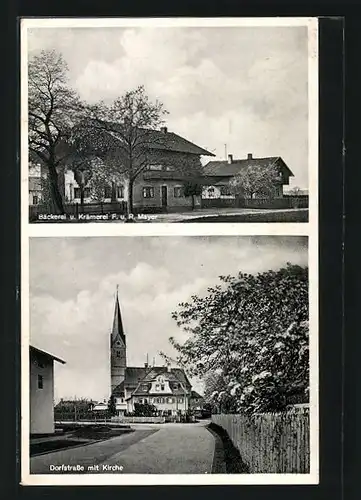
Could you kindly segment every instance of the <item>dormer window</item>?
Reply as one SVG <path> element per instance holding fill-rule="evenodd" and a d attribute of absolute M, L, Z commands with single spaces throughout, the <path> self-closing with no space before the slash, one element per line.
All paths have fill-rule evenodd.
<path fill-rule="evenodd" d="M 164 391 L 165 389 L 165 384 L 161 384 L 161 390 Z"/>
<path fill-rule="evenodd" d="M 155 390 L 158 391 L 160 390 L 160 384 L 156 384 L 155 386 Z"/>

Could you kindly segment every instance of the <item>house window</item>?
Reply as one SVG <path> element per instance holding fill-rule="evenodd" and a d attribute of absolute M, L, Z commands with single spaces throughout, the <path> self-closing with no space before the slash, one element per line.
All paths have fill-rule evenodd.
<path fill-rule="evenodd" d="M 104 198 L 111 198 L 112 196 L 112 190 L 111 186 L 105 186 L 104 189 Z"/>
<path fill-rule="evenodd" d="M 141 405 L 143 403 L 143 399 L 141 398 L 138 399 L 138 400 Z"/>
<path fill-rule="evenodd" d="M 42 375 L 38 375 L 38 389 L 43 389 L 43 377 Z"/>
<path fill-rule="evenodd" d="M 174 389 L 178 389 L 179 387 L 178 383 L 174 383 L 173 386 Z"/>
<path fill-rule="evenodd" d="M 158 391 L 160 390 L 160 385 L 158 384 L 155 385 L 155 390 Z"/>
<path fill-rule="evenodd" d="M 161 384 L 161 391 L 164 391 L 165 389 L 165 385 L 163 384 Z"/>
<path fill-rule="evenodd" d="M 147 391 L 148 389 L 148 387 L 145 383 L 142 387 L 143 392 L 144 391 Z"/>
<path fill-rule="evenodd" d="M 168 403 L 171 404 L 173 403 L 173 398 L 168 398 Z"/>
<path fill-rule="evenodd" d="M 185 402 L 184 401 L 184 399 L 185 398 L 182 397 L 178 398 L 178 402 L 181 403 Z"/>
<path fill-rule="evenodd" d="M 81 189 L 79 188 L 74 188 L 74 198 L 80 199 L 81 197 Z M 88 188 L 84 188 L 84 198 L 89 198 L 90 196 L 90 189 Z"/>
<path fill-rule="evenodd" d="M 38 204 L 38 197 L 37 195 L 33 195 L 33 204 L 36 205 Z"/>
<path fill-rule="evenodd" d="M 154 187 L 143 187 L 143 198 L 154 198 Z"/>
<path fill-rule="evenodd" d="M 168 171 L 175 171 L 174 167 L 172 166 L 168 166 L 170 165 L 166 166 L 165 170 Z"/>
<path fill-rule="evenodd" d="M 120 185 L 116 187 L 116 197 L 119 198 L 124 198 L 124 186 L 122 185 Z"/>
<path fill-rule="evenodd" d="M 179 198 L 184 197 L 184 190 L 182 186 L 175 186 L 174 189 L 174 196 L 175 198 Z"/>
<path fill-rule="evenodd" d="M 160 164 L 150 164 L 152 165 L 148 165 L 147 170 L 154 171 L 161 171 L 163 168 L 164 167 Z"/>
<path fill-rule="evenodd" d="M 227 196 L 232 194 L 229 186 L 227 185 L 221 185 L 219 186 L 220 188 L 220 193 L 221 195 L 225 195 Z"/>

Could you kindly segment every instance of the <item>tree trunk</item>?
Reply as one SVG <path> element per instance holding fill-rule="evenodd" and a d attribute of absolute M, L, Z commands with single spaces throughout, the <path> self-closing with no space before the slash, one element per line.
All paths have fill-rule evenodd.
<path fill-rule="evenodd" d="M 64 214 L 65 212 L 63 201 L 59 188 L 58 178 L 58 174 L 54 165 L 49 161 L 48 167 L 51 195 L 52 199 L 55 210 L 58 214 Z"/>
<path fill-rule="evenodd" d="M 194 196 L 196 195 L 192 195 L 191 199 L 192 197 L 192 210 L 194 210 L 195 206 L 195 201 Z"/>
<path fill-rule="evenodd" d="M 128 190 L 128 195 L 127 212 L 128 216 L 131 214 L 133 214 L 133 192 L 134 180 L 130 179 L 129 181 Z"/>
<path fill-rule="evenodd" d="M 84 194 L 85 188 L 84 184 L 81 184 L 79 185 L 80 189 L 80 201 L 82 213 L 84 213 Z"/>
<path fill-rule="evenodd" d="M 116 185 L 114 181 L 112 181 L 111 184 L 111 202 L 115 202 L 117 201 L 116 190 Z"/>

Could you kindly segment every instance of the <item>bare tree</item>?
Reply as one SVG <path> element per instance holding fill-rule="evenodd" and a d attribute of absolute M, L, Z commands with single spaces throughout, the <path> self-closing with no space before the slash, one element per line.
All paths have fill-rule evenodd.
<path fill-rule="evenodd" d="M 28 137 L 29 153 L 40 159 L 41 163 L 46 167 L 49 178 L 51 195 L 55 210 L 59 213 L 64 213 L 63 197 L 59 187 L 59 172 L 69 154 L 67 143 L 74 125 L 81 110 L 81 106 L 78 96 L 67 84 L 67 77 L 68 67 L 61 54 L 52 51 L 44 51 L 30 59 L 28 69 L 28 122 L 29 132 Z"/>
<path fill-rule="evenodd" d="M 118 98 L 109 106 L 102 102 L 96 105 L 88 107 L 88 119 L 82 122 L 75 141 L 77 152 L 87 155 L 96 155 L 103 159 L 110 173 L 115 173 L 124 177 L 128 184 L 128 212 L 133 213 L 133 188 L 135 180 L 148 166 L 153 156 L 155 145 L 162 146 L 164 142 L 160 134 L 154 134 L 164 122 L 164 117 L 167 113 L 162 103 L 158 101 L 154 102 L 150 101 L 143 86 L 140 86 L 134 90 L 126 92 L 123 96 Z"/>
<path fill-rule="evenodd" d="M 248 167 L 242 168 L 236 176 L 230 181 L 230 187 L 233 193 L 237 195 L 240 195 L 246 198 L 253 198 L 256 196 L 261 196 L 272 197 L 275 195 L 276 191 L 280 184 L 280 175 L 278 170 L 275 166 L 266 167 L 259 165 L 249 165 Z"/>

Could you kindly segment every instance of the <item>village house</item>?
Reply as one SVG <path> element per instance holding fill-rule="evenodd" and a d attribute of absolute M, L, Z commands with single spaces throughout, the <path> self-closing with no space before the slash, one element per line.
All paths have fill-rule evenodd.
<path fill-rule="evenodd" d="M 65 361 L 40 349 L 30 346 L 29 354 L 30 358 L 30 434 L 50 434 L 55 432 L 54 423 L 54 360 L 65 365 Z"/>
<path fill-rule="evenodd" d="M 209 161 L 204 167 L 203 171 L 206 181 L 203 186 L 202 199 L 207 200 L 234 200 L 237 196 L 230 190 L 230 182 L 241 170 L 253 166 L 259 166 L 266 169 L 274 167 L 278 170 L 279 180 L 275 183 L 274 198 L 283 198 L 283 187 L 289 184 L 289 178 L 294 176 L 292 172 L 281 157 L 268 157 L 258 158 L 249 153 L 245 159 L 234 159 L 233 155 L 229 154 L 227 160 L 215 161 Z"/>
<path fill-rule="evenodd" d="M 111 395 L 115 398 L 117 414 L 121 415 L 127 412 L 133 412 L 136 403 L 143 404 L 147 403 L 156 407 L 159 415 L 185 415 L 189 408 L 195 404 L 199 404 L 200 395 L 192 390 L 192 386 L 184 370 L 180 368 L 167 366 L 152 366 L 147 363 L 142 367 L 127 367 L 126 337 L 124 332 L 120 310 L 119 302 L 117 293 L 115 303 L 115 309 L 110 339 L 111 377 Z"/>
<path fill-rule="evenodd" d="M 134 208 L 140 211 L 144 209 L 173 210 L 191 209 L 193 204 L 200 206 L 200 195 L 192 201 L 192 197 L 185 196 L 183 184 L 201 170 L 201 156 L 214 156 L 214 154 L 173 132 L 164 127 L 159 130 L 152 130 L 148 132 L 147 145 L 147 157 L 148 163 L 138 176 L 133 187 L 133 200 Z M 61 174 L 64 178 L 60 184 L 65 202 L 73 204 L 81 202 L 81 191 L 70 161 Z M 124 175 L 124 179 L 114 184 L 109 178 L 109 184 L 104 187 L 104 194 L 101 201 L 105 203 L 124 202 L 128 200 L 128 182 Z M 88 183 L 84 189 L 84 203 L 88 204 L 97 202 Z M 46 177 L 46 169 L 42 168 L 41 176 Z"/>

